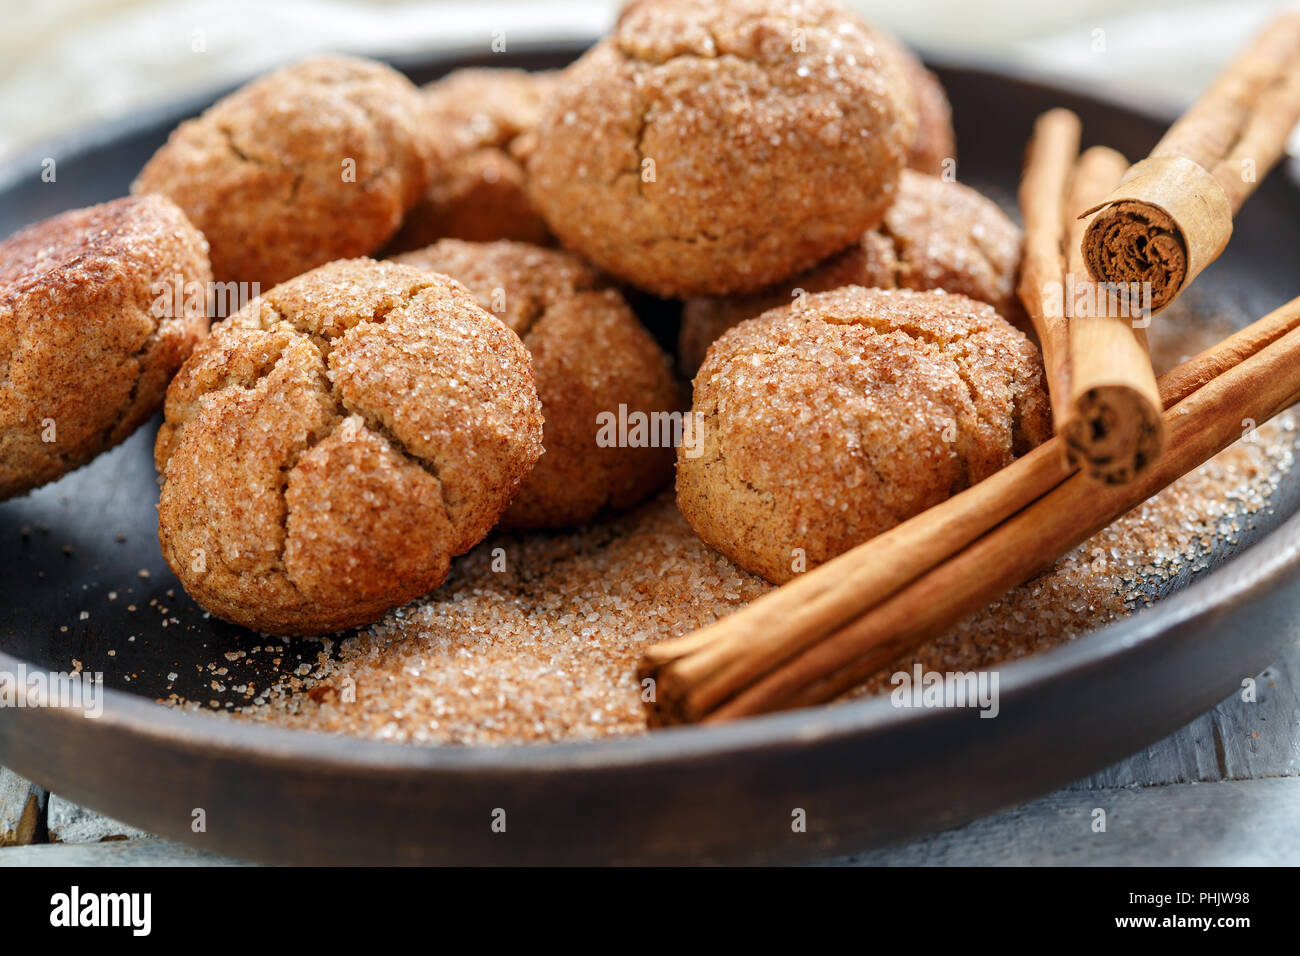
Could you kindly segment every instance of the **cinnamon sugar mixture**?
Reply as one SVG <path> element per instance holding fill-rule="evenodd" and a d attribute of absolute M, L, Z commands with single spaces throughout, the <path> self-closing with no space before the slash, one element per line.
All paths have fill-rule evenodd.
<path fill-rule="evenodd" d="M 496 744 L 594 738 L 643 732 L 644 722 L 635 670 L 642 649 L 651 643 L 689 632 L 743 606 L 771 587 L 713 552 L 695 536 L 677 511 L 671 490 L 629 514 L 571 533 L 492 537 L 457 562 L 444 587 L 341 642 L 322 641 L 316 664 L 256 695 L 241 716 L 283 725 L 415 743 Z M 1292 465 L 1297 440 L 1295 412 L 1287 412 L 1104 530 L 1032 581 L 964 621 L 954 631 L 886 669 L 858 694 L 887 688 L 888 674 L 918 661 L 931 670 L 968 670 L 1042 651 L 1151 604 L 1174 579 L 1204 570 L 1269 508 L 1269 496 Z M 1165 368 L 1204 344 L 1156 340 L 1153 351 Z"/>

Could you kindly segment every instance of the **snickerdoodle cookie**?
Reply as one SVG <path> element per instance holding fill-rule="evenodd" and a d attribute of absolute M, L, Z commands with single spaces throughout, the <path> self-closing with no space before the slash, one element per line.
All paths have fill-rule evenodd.
<path fill-rule="evenodd" d="M 679 337 L 680 367 L 685 374 L 693 376 L 710 344 L 731 326 L 773 308 L 793 302 L 803 294 L 826 291 L 846 285 L 949 291 L 990 304 L 1013 324 L 1023 325 L 1023 313 L 1015 293 L 1022 238 L 1021 231 L 997 205 L 969 187 L 907 170 L 901 177 L 897 197 L 880 226 L 865 233 L 858 242 L 810 270 L 767 289 L 748 296 L 696 298 L 685 303 Z"/>
<path fill-rule="evenodd" d="M 531 196 L 562 243 L 617 277 L 662 296 L 717 294 L 754 291 L 825 259 L 877 224 L 891 200 L 916 132 L 910 92 L 897 62 L 851 12 L 830 0 L 790 3 L 783 0 L 644 0 L 626 10 L 613 32 L 561 75 L 550 98 L 528 165 Z"/>
<path fill-rule="evenodd" d="M 187 361 L 167 392 L 165 422 L 157 438 L 156 459 L 164 480 L 159 506 L 159 536 L 166 559 L 191 595 L 215 614 L 253 629 L 278 634 L 317 634 L 364 623 L 440 584 L 453 556 L 468 550 L 490 530 L 541 453 L 542 419 L 527 352 L 516 335 L 481 309 L 459 283 L 411 266 L 360 259 L 334 262 L 279 285 L 220 324 Z"/>
<path fill-rule="evenodd" d="M 917 119 L 916 133 L 908 158 L 908 168 L 933 175 L 941 175 L 945 170 L 945 160 L 956 160 L 955 135 L 952 124 L 952 110 L 945 91 L 937 76 L 926 68 L 918 57 L 897 38 L 876 28 L 873 32 L 887 54 L 896 58 L 896 65 L 910 86 L 911 104 Z M 620 19 L 625 16 L 639 0 L 631 0 L 624 4 L 620 12 Z"/>
<path fill-rule="evenodd" d="M 916 132 L 907 161 L 908 168 L 924 173 L 938 176 L 948 171 L 946 161 L 956 162 L 955 134 L 952 124 L 952 110 L 945 91 L 936 76 L 925 67 L 919 58 L 898 39 L 879 30 L 875 35 L 896 59 L 898 67 L 906 78 L 917 121 Z"/>
<path fill-rule="evenodd" d="M 327 261 L 374 252 L 394 234 L 406 213 L 425 190 L 433 153 L 432 135 L 421 120 L 422 104 L 418 90 L 402 75 L 379 63 L 350 57 L 320 56 L 268 74 L 221 100 L 197 118 L 181 124 L 142 170 L 131 190 L 136 193 L 163 193 L 177 202 L 210 241 L 213 272 L 219 281 L 257 282 L 263 290 Z"/>
<path fill-rule="evenodd" d="M 680 394 L 667 357 L 625 303 L 596 270 L 570 254 L 516 242 L 472 243 L 445 239 L 425 249 L 399 256 L 398 261 L 428 268 L 463 282 L 483 308 L 493 312 L 520 336 L 531 354 L 544 420 L 544 454 L 503 517 L 503 526 L 515 528 L 561 527 L 584 523 L 607 508 L 622 509 L 634 505 L 671 479 L 674 453 L 659 431 L 630 447 L 602 440 L 601 424 L 610 417 L 633 421 L 679 410 Z"/>
<path fill-rule="evenodd" d="M 698 535 L 741 567 L 778 583 L 835 556 L 981 480 L 1048 437 L 1051 425 L 1040 357 L 1031 342 L 986 305 L 953 293 L 847 287 L 807 297 L 803 308 L 781 307 L 737 326 L 716 342 L 695 380 L 693 412 L 702 415 L 703 455 L 678 458 L 677 504 Z"/>
<path fill-rule="evenodd" d="M 424 88 L 425 121 L 434 138 L 436 155 L 429 185 L 420 201 L 411 209 L 390 248 L 395 251 L 417 249 L 446 237 L 477 241 L 508 239 L 541 244 L 550 242 L 549 230 L 527 195 L 525 163 L 545 101 L 557 75 L 551 72 L 531 73 L 515 69 L 474 68 L 458 70 Z"/>
<path fill-rule="evenodd" d="M 205 240 L 174 203 L 162 197 L 127 198 L 65 213 L 27 228 L 0 243 L 0 499 L 20 494 L 57 478 L 125 439 L 159 408 L 169 379 L 208 330 L 207 294 L 211 277 Z"/>

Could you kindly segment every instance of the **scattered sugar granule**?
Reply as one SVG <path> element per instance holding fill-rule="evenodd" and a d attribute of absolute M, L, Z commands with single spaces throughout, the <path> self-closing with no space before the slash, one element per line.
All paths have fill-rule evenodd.
<path fill-rule="evenodd" d="M 241 718 L 379 739 L 417 743 L 494 744 L 598 738 L 644 732 L 644 713 L 635 665 L 647 645 L 696 630 L 755 599 L 771 586 L 740 570 L 701 542 L 681 517 L 670 490 L 628 514 L 569 533 L 492 537 L 458 560 L 443 587 L 339 642 L 304 640 L 259 649 L 269 655 L 289 651 L 301 662 L 231 710 Z M 1041 574 L 878 673 L 849 697 L 889 690 L 888 675 L 921 661 L 928 669 L 957 671 L 985 668 L 1057 646 L 1142 608 L 1235 547 L 1294 463 L 1297 425 L 1294 412 L 1286 412 L 1104 529 Z M 1223 336 L 1213 322 L 1177 340 L 1152 334 L 1158 368 L 1166 368 Z M 493 570 L 495 547 L 507 550 L 506 571 Z M 206 705 L 173 697 L 168 702 L 192 708 Z"/>

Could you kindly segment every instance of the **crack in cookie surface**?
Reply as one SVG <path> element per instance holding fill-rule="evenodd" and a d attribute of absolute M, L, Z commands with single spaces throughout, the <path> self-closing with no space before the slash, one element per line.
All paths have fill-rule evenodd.
<path fill-rule="evenodd" d="M 167 380 L 207 330 L 207 314 L 172 313 L 169 294 L 166 311 L 158 311 L 158 284 L 206 287 L 211 278 L 205 241 L 172 202 L 160 196 L 123 199 L 65 213 L 29 227 L 0 243 L 0 499 L 32 489 L 82 465 L 132 434 L 161 403 Z"/>
<path fill-rule="evenodd" d="M 228 319 L 173 383 L 158 458 L 166 476 L 160 508 L 160 533 L 169 562 L 196 599 L 222 616 L 274 633 L 317 633 L 359 623 L 438 584 L 452 556 L 476 541 L 505 506 L 508 494 L 539 454 L 541 423 L 525 350 L 505 327 L 478 309 L 461 286 L 413 267 L 355 259 L 331 264 L 275 288 Z M 502 499 L 459 504 L 451 493 L 476 494 L 436 443 L 413 442 L 412 427 L 446 428 L 460 439 L 459 451 L 479 451 L 486 485 Z M 189 573 L 183 561 L 195 545 L 210 553 L 211 568 Z M 414 397 L 421 415 L 403 417 L 403 402 Z M 485 408 L 497 394 L 513 393 L 496 412 Z M 461 378 L 502 376 L 485 387 Z M 438 423 L 464 407 L 471 418 Z M 390 370 L 401 366 L 404 385 L 395 387 Z M 419 401 L 422 388 L 438 399 L 430 406 Z M 498 420 L 511 423 L 502 436 L 494 431 Z"/>
<path fill-rule="evenodd" d="M 418 120 L 421 102 L 418 90 L 402 75 L 380 63 L 339 56 L 322 56 L 305 60 L 257 79 L 217 102 L 200 116 L 182 123 L 147 163 L 132 185 L 133 194 L 160 193 L 174 197 L 211 243 L 213 267 L 220 281 L 257 282 L 265 289 L 331 260 L 371 253 L 391 237 L 426 187 L 433 150 L 432 136 Z"/>
<path fill-rule="evenodd" d="M 793 549 L 802 549 L 810 568 L 982 479 L 1021 452 L 1022 432 L 1039 442 L 1051 433 L 1040 363 L 1032 345 L 985 304 L 947 293 L 848 287 L 809 296 L 801 308 L 783 307 L 731 329 L 717 341 L 695 379 L 695 410 L 706 418 L 706 455 L 701 459 L 678 458 L 678 501 L 684 515 L 703 538 L 746 569 L 779 583 L 793 576 Z"/>
<path fill-rule="evenodd" d="M 910 148 L 914 123 L 902 76 L 888 63 L 867 28 L 836 5 L 813 2 L 795 17 L 774 0 L 745 0 L 726 5 L 664 1 L 630 10 L 611 36 L 590 51 L 561 77 L 527 166 L 534 200 L 564 244 L 619 277 L 663 296 L 751 292 L 817 263 L 880 220 Z M 657 174 L 651 183 L 640 174 L 644 159 L 654 158 Z"/>

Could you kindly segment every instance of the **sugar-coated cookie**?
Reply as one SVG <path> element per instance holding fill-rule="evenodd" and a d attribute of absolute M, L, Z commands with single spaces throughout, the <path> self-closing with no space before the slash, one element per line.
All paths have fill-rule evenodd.
<path fill-rule="evenodd" d="M 433 135 L 435 153 L 429 185 L 419 202 L 411 210 L 389 249 L 396 252 L 422 248 L 444 237 L 482 242 L 505 239 L 542 244 L 551 242 L 549 230 L 527 195 L 525 162 L 534 140 L 535 129 L 556 74 L 549 72 L 532 73 L 514 69 L 469 68 L 456 71 L 422 89 L 425 122 Z"/>
<path fill-rule="evenodd" d="M 180 125 L 146 165 L 131 188 L 135 193 L 162 193 L 175 201 L 210 241 L 213 272 L 219 281 L 259 283 L 260 291 L 331 260 L 370 254 L 390 239 L 426 187 L 433 156 L 432 134 L 423 120 L 420 93 L 405 77 L 383 64 L 353 57 L 318 56 L 270 73 L 220 100 L 201 115 Z"/>
<path fill-rule="evenodd" d="M 208 330 L 207 300 L 211 276 L 205 239 L 169 199 L 155 196 L 123 199 L 65 213 L 26 228 L 0 244 L 0 500 L 54 480 L 128 437 L 160 407 L 169 380 Z"/>
<path fill-rule="evenodd" d="M 255 630 L 281 634 L 318 634 L 365 623 L 441 584 L 452 557 L 469 549 L 490 531 L 541 453 L 542 419 L 527 352 L 516 335 L 478 306 L 461 284 L 413 266 L 359 259 L 334 262 L 281 284 L 224 321 L 187 361 L 167 392 L 166 419 L 156 443 L 156 460 L 164 479 L 159 506 L 159 534 L 164 556 L 191 596 L 217 615 Z"/>
<path fill-rule="evenodd" d="M 702 539 L 743 568 L 778 584 L 851 548 L 992 474 L 1051 435 L 1051 423 L 1040 356 L 1034 346 L 987 305 L 957 294 L 848 287 L 809 296 L 800 308 L 785 306 L 734 327 L 715 343 L 694 381 L 693 412 L 702 417 L 703 455 L 678 458 L 677 497 L 680 510 Z"/>
<path fill-rule="evenodd" d="M 517 332 L 530 352 L 545 423 L 543 455 L 503 517 L 503 526 L 514 528 L 557 528 L 585 523 L 607 509 L 624 509 L 637 503 L 672 479 L 674 452 L 661 427 L 639 433 L 644 440 L 618 442 L 617 422 L 666 422 L 661 413 L 676 414 L 681 398 L 668 358 L 636 318 L 623 299 L 595 269 L 568 253 L 509 241 L 483 243 L 443 240 L 425 249 L 400 256 L 396 260 L 441 272 L 463 283 L 481 304 Z M 614 430 L 601 427 L 613 422 Z"/>
<path fill-rule="evenodd" d="M 566 70 L 555 84 L 527 166 L 533 200 L 562 243 L 608 272 L 640 288 L 666 297 L 754 291 L 800 271 L 848 245 L 878 222 L 891 201 L 916 133 L 911 94 L 898 62 L 850 10 L 829 0 L 790 3 L 779 0 L 644 0 L 627 8 L 612 33 Z"/>

